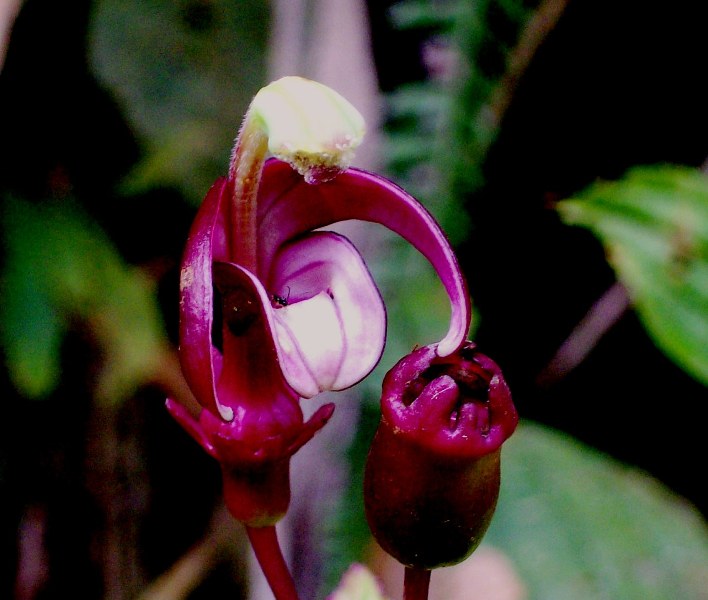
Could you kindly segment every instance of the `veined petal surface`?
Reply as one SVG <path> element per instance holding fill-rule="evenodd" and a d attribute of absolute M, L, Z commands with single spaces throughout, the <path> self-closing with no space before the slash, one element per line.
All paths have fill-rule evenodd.
<path fill-rule="evenodd" d="M 274 258 L 269 287 L 287 294 L 287 305 L 272 309 L 281 366 L 288 382 L 302 397 L 310 397 L 324 390 L 341 390 L 358 382 L 372 370 L 382 354 L 385 341 L 386 317 L 383 301 L 359 253 L 345 237 L 329 232 L 313 232 L 284 245 Z"/>

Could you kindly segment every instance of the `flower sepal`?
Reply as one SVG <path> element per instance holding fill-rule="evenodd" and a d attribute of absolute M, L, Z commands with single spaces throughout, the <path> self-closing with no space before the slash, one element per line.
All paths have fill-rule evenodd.
<path fill-rule="evenodd" d="M 298 405 L 294 403 L 292 417 L 284 421 L 280 410 L 280 421 L 276 423 L 267 403 L 261 410 L 250 410 L 238 415 L 231 421 L 225 421 L 204 408 L 197 419 L 179 402 L 168 399 L 166 406 L 170 414 L 202 447 L 209 455 L 219 461 L 222 471 L 224 501 L 232 515 L 247 526 L 260 527 L 274 524 L 285 514 L 290 500 L 289 471 L 290 458 L 325 425 L 334 412 L 334 405 L 330 403 L 319 408 L 308 421 L 304 422 Z"/>

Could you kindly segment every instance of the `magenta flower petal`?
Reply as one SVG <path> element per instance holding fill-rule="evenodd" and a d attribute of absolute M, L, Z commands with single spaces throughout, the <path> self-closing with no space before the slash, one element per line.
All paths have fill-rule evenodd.
<path fill-rule="evenodd" d="M 347 239 L 334 233 L 314 232 L 283 246 L 274 258 L 272 271 L 268 278 L 270 288 L 287 294 L 287 305 L 272 310 L 281 367 L 288 382 L 302 397 L 310 397 L 324 390 L 341 390 L 358 382 L 372 370 L 380 358 L 385 343 L 386 321 L 385 309 L 379 293 L 359 253 Z"/>
<path fill-rule="evenodd" d="M 511 399 L 511 394 L 498 365 L 492 359 L 477 351 L 473 342 L 466 342 L 457 353 L 443 358 L 436 355 L 434 345 L 418 348 L 400 361 L 384 378 L 381 405 L 382 417 L 396 432 L 441 455 L 458 457 L 477 458 L 498 450 L 515 429 L 518 421 L 518 415 Z"/>
<path fill-rule="evenodd" d="M 276 160 L 269 160 L 264 166 L 258 203 L 259 217 L 259 272 L 264 273 L 272 262 L 275 253 L 284 242 L 300 234 L 340 221 L 355 219 L 379 223 L 399 234 L 420 251 L 436 269 L 450 299 L 451 307 L 451 318 L 448 332 L 436 348 L 440 356 L 451 354 L 463 343 L 468 332 L 470 320 L 470 304 L 465 283 L 455 256 L 441 229 L 425 208 L 401 188 L 380 176 L 355 169 L 350 169 L 342 173 L 334 180 L 316 185 L 308 184 L 286 164 Z"/>
<path fill-rule="evenodd" d="M 202 405 L 215 412 L 220 412 L 215 389 L 215 350 L 212 343 L 213 299 L 212 264 L 216 256 L 223 254 L 223 223 L 220 213 L 221 201 L 224 191 L 228 187 L 226 179 L 219 179 L 208 192 L 196 216 L 189 234 L 184 254 L 180 278 L 180 361 L 185 378 L 195 396 Z M 217 240 L 221 232 L 221 245 Z"/>
<path fill-rule="evenodd" d="M 386 179 L 361 171 L 350 169 L 331 182 L 309 185 L 285 163 L 270 159 L 263 169 L 258 204 L 258 274 L 243 271 L 239 279 L 254 301 L 253 309 L 263 320 L 261 344 L 269 338 L 276 353 L 267 359 L 279 363 L 289 385 L 305 398 L 327 389 L 343 389 L 357 382 L 373 368 L 381 355 L 385 336 L 385 311 L 379 295 L 359 254 L 344 238 L 320 232 L 298 237 L 315 229 L 341 220 L 358 219 L 381 223 L 404 237 L 428 258 L 438 273 L 451 301 L 451 320 L 447 335 L 437 346 L 438 355 L 446 356 L 463 342 L 469 326 L 470 311 L 468 295 L 455 256 L 436 222 L 416 200 Z M 221 356 L 214 348 L 212 337 L 214 301 L 212 267 L 214 261 L 229 261 L 227 222 L 231 189 L 228 180 L 219 180 L 210 190 L 196 218 L 186 245 L 181 278 L 180 319 L 180 354 L 185 377 L 202 405 L 230 421 L 235 402 L 216 392 L 215 383 L 220 377 Z M 271 297 L 275 294 L 288 296 L 287 306 L 272 308 Z M 246 339 L 239 342 L 247 348 Z"/>

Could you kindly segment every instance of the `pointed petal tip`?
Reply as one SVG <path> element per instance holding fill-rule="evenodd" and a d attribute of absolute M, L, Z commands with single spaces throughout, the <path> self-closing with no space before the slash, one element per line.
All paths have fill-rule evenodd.
<path fill-rule="evenodd" d="M 435 351 L 438 356 L 442 358 L 452 355 L 457 351 L 465 344 L 470 325 L 470 314 L 469 305 L 463 309 L 457 308 L 453 305 L 453 313 L 451 317 L 450 327 L 447 334 L 439 343 L 435 345 Z"/>
<path fill-rule="evenodd" d="M 210 455 L 216 458 L 217 454 L 215 449 L 205 432 L 201 424 L 199 417 L 195 415 L 181 403 L 171 398 L 167 398 L 165 405 L 168 412 L 183 429 Z"/>
<path fill-rule="evenodd" d="M 461 347 L 465 340 L 465 337 L 458 334 L 448 335 L 436 345 L 435 350 L 437 356 L 444 358 L 453 354 Z"/>
<path fill-rule="evenodd" d="M 224 406 L 220 404 L 217 396 L 217 407 L 219 414 L 224 421 L 229 422 L 233 421 L 234 415 L 234 410 L 230 407 Z"/>

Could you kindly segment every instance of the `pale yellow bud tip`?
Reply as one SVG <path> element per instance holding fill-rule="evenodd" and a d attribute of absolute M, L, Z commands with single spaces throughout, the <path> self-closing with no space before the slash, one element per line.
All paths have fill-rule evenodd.
<path fill-rule="evenodd" d="M 294 76 L 288 76 L 275 81 L 261 89 L 254 98 L 249 109 L 250 116 L 262 126 L 268 139 L 268 150 L 276 157 L 287 162 L 311 183 L 325 181 L 332 178 L 350 166 L 355 150 L 361 143 L 365 130 L 364 118 L 348 101 L 335 91 L 317 82 Z"/>

